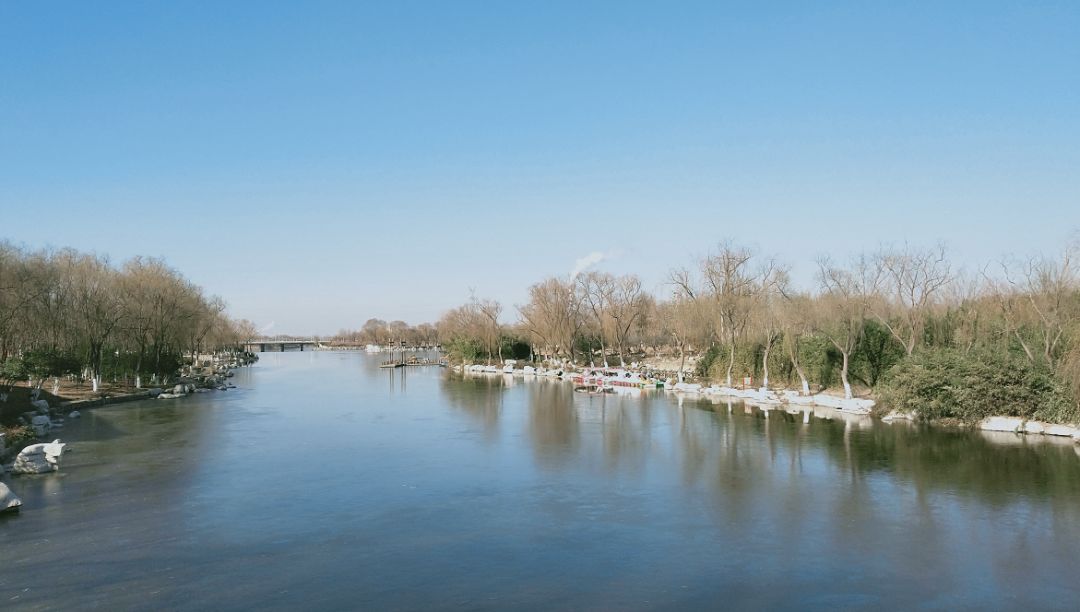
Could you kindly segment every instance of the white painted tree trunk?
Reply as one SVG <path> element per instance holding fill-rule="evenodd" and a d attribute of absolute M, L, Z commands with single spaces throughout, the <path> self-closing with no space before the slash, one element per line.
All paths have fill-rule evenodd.
<path fill-rule="evenodd" d="M 732 374 L 735 356 L 735 351 L 734 342 L 732 342 L 731 348 L 729 354 L 728 366 L 726 374 L 726 386 L 730 388 L 732 387 Z"/>
<path fill-rule="evenodd" d="M 852 399 L 853 395 L 852 394 L 851 386 L 848 379 L 848 374 L 849 358 L 846 352 L 843 355 L 843 364 L 841 374 L 845 395 L 845 399 Z"/>
<path fill-rule="evenodd" d="M 135 383 L 135 387 L 138 389 L 142 388 L 141 383 L 141 376 L 137 374 L 136 377 Z"/>
<path fill-rule="evenodd" d="M 99 382 L 100 378 L 98 376 L 94 376 L 93 378 L 92 376 L 92 389 L 94 393 L 98 392 L 99 388 Z"/>
<path fill-rule="evenodd" d="M 810 395 L 810 391 L 808 382 L 806 378 L 800 374 L 802 390 L 802 395 Z"/>
<path fill-rule="evenodd" d="M 768 390 L 769 384 L 769 375 L 768 362 L 769 354 L 771 347 L 766 345 L 763 356 L 763 377 L 762 390 Z"/>

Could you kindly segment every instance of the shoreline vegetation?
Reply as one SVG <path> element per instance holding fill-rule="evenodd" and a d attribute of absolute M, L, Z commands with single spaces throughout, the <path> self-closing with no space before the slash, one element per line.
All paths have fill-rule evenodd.
<path fill-rule="evenodd" d="M 226 388 L 227 369 L 253 361 L 255 356 L 244 352 L 243 341 L 258 334 L 251 322 L 228 318 L 222 298 L 208 295 L 161 260 L 137 257 L 116 266 L 106 257 L 68 249 L 28 251 L 0 241 L 0 427 L 0 449 L 17 450 L 21 443 L 45 436 L 71 409 L 146 397 L 176 397 L 179 385 L 188 393 L 200 388 Z"/>
<path fill-rule="evenodd" d="M 887 247 L 840 262 L 827 257 L 817 259 L 816 286 L 801 289 L 791 282 L 786 263 L 728 241 L 692 266 L 672 269 L 657 295 L 650 294 L 637 276 L 590 271 L 543 279 L 529 287 L 527 303 L 516 306 L 517 321 L 505 324 L 503 304 L 476 296 L 445 313 L 437 323 L 417 325 L 371 319 L 358 331 L 342 330 L 335 339 L 384 344 L 436 339 L 452 364 L 501 364 L 507 358 L 538 366 L 573 368 L 649 366 L 683 383 L 795 398 L 838 395 L 844 399 L 872 399 L 874 417 L 1032 433 L 1070 431 L 1057 426 L 1077 427 L 1080 415 L 1080 240 L 1074 240 L 1058 253 L 1025 258 L 1005 257 L 974 271 L 954 269 L 945 248 Z"/>

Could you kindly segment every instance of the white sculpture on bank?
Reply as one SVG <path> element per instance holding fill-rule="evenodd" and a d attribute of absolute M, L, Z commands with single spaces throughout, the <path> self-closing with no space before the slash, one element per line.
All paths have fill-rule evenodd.
<path fill-rule="evenodd" d="M 12 474 L 38 474 L 58 471 L 61 457 L 65 449 L 66 444 L 57 439 L 50 443 L 40 443 L 27 446 L 18 454 L 12 467 Z"/>

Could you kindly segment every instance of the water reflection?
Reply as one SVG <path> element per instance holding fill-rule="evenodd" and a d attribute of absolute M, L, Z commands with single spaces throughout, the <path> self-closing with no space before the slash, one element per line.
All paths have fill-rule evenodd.
<path fill-rule="evenodd" d="M 1071 441 L 924 427 L 905 423 L 885 424 L 866 417 L 825 409 L 782 411 L 716 399 L 693 399 L 653 392 L 597 395 L 575 394 L 567 383 L 543 379 L 528 380 L 512 385 L 501 376 L 449 376 L 439 388 L 450 405 L 484 423 L 486 431 L 497 432 L 499 419 L 509 405 L 522 405 L 528 417 L 525 428 L 537 464 L 556 468 L 599 453 L 605 470 L 638 475 L 657 462 L 675 464 L 685 485 L 708 481 L 719 487 L 753 487 L 742 474 L 756 474 L 756 481 L 785 474 L 795 479 L 812 471 L 847 483 L 845 490 L 858 496 L 871 478 L 884 474 L 900 483 L 911 484 L 919 495 L 935 490 L 979 497 L 980 501 L 998 504 L 1020 497 L 1076 501 L 1080 494 L 1080 450 Z"/>
<path fill-rule="evenodd" d="M 565 384 L 545 380 L 526 385 L 528 422 L 528 434 L 536 464 L 543 468 L 551 468 L 569 464 L 580 452 L 581 436 L 579 414 L 572 395 Z M 581 404 L 580 409 L 585 412 L 594 407 L 590 404 Z"/>
<path fill-rule="evenodd" d="M 0 540 L 9 561 L 0 575 L 0 602 L 30 608 L 78 608 L 88 600 L 104 608 L 518 608 L 650 609 L 723 607 L 757 609 L 1052 607 L 1079 595 L 1072 564 L 1080 555 L 1080 461 L 1075 446 L 879 422 L 832 411 L 763 411 L 761 407 L 652 391 L 598 396 L 574 393 L 570 385 L 546 379 L 457 375 L 437 369 L 379 370 L 377 354 L 272 354 L 237 377 L 241 390 L 90 411 L 61 435 L 76 447 L 63 472 L 46 477 L 9 479 L 27 504 L 22 516 L 0 522 Z"/>
<path fill-rule="evenodd" d="M 482 426 L 485 439 L 494 440 L 499 431 L 499 419 L 504 399 L 503 391 L 505 383 L 501 377 L 485 376 L 471 376 L 459 377 L 453 376 L 440 386 L 443 397 L 451 407 L 469 416 Z"/>

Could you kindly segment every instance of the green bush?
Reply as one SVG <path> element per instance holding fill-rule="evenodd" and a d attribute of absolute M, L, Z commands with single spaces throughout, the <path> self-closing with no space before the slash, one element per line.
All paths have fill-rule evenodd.
<path fill-rule="evenodd" d="M 442 348 L 451 361 L 463 363 L 476 363 L 485 352 L 478 342 L 474 340 L 462 337 L 458 337 L 443 341 Z"/>
<path fill-rule="evenodd" d="M 876 387 L 886 372 L 905 357 L 906 353 L 904 348 L 883 325 L 876 321 L 869 320 L 864 323 L 863 333 L 851 357 L 850 370 L 852 378 L 869 387 Z"/>
<path fill-rule="evenodd" d="M 28 350 L 23 356 L 24 367 L 28 373 L 36 379 L 43 379 L 51 377 L 78 373 L 82 368 L 83 364 L 82 360 L 75 356 L 56 349 L 46 349 Z"/>
<path fill-rule="evenodd" d="M 29 373 L 26 368 L 25 362 L 20 357 L 10 357 L 5 361 L 0 364 L 0 378 L 7 380 L 14 381 L 24 380 L 28 377 Z"/>
<path fill-rule="evenodd" d="M 1054 422 L 1074 422 L 1078 420 L 1077 407 L 1065 388 L 1050 370 L 1033 365 L 1029 361 L 1005 354 L 984 352 L 966 354 L 954 349 L 937 348 L 922 351 L 894 366 L 884 377 L 881 398 L 885 407 L 911 412 L 921 420 L 952 419 L 973 423 L 989 416 L 1010 416 Z"/>
<path fill-rule="evenodd" d="M 18 426 L 7 427 L 3 428 L 5 444 L 7 451 L 12 452 L 18 452 L 30 444 L 37 442 L 37 439 L 32 429 L 28 426 L 16 425 Z"/>
<path fill-rule="evenodd" d="M 526 342 L 514 337 L 505 335 L 500 337 L 500 343 L 503 356 L 507 359 L 526 360 L 531 356 L 531 346 Z"/>
<path fill-rule="evenodd" d="M 700 377 L 708 377 L 713 364 L 716 363 L 721 356 L 721 346 L 713 344 L 701 356 L 696 363 L 695 374 Z"/>

